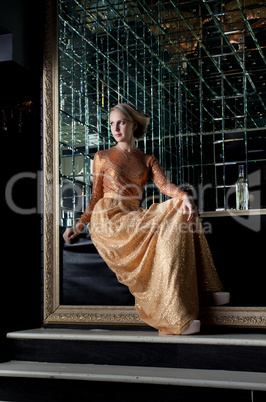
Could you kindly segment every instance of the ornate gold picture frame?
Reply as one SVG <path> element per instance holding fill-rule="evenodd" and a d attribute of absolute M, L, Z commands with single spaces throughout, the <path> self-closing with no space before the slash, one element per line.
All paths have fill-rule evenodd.
<path fill-rule="evenodd" d="M 59 203 L 58 136 L 58 51 L 57 46 L 58 38 L 56 1 L 46 0 L 46 18 L 43 73 L 43 230 L 44 252 L 44 325 L 59 324 L 78 325 L 82 324 L 98 326 L 122 325 L 131 326 L 145 325 L 140 319 L 134 307 L 96 306 L 76 306 L 60 305 L 60 278 L 59 261 L 60 257 L 59 246 L 60 232 Z M 213 307 L 201 312 L 201 317 L 203 324 L 212 325 L 240 327 L 266 328 L 266 307 L 246 307 Z"/>

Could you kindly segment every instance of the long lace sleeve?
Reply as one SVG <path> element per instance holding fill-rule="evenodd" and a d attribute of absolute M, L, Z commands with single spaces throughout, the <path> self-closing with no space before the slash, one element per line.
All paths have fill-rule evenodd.
<path fill-rule="evenodd" d="M 96 204 L 103 196 L 103 167 L 98 152 L 95 155 L 93 163 L 93 188 L 91 197 L 89 202 L 85 210 L 80 219 L 77 223 L 76 225 L 82 224 L 85 227 L 90 221 L 92 212 Z"/>
<path fill-rule="evenodd" d="M 149 161 L 150 165 L 150 176 L 153 181 L 162 193 L 170 197 L 175 198 L 183 199 L 183 196 L 187 194 L 183 191 L 176 185 L 169 180 L 165 174 L 158 160 L 153 156 L 152 156 Z"/>

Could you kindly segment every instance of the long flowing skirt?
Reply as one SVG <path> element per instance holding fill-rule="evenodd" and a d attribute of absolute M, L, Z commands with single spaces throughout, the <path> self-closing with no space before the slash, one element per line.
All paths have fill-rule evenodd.
<path fill-rule="evenodd" d="M 127 286 L 135 298 L 135 307 L 141 319 L 149 325 L 159 330 L 160 334 L 181 334 L 199 314 L 199 296 L 200 292 L 222 291 L 222 286 L 214 265 L 211 253 L 198 217 L 188 223 L 187 216 L 183 214 L 182 201 L 174 198 L 161 203 L 155 203 L 148 209 L 142 209 L 138 200 L 106 194 L 104 198 L 100 199 L 93 210 L 90 227 L 91 238 L 99 253 L 112 271 L 114 271 L 119 281 Z"/>

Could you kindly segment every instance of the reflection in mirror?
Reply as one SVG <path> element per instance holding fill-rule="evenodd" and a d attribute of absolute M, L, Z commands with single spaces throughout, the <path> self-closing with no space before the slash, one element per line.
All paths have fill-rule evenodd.
<path fill-rule="evenodd" d="M 109 0 L 95 2 L 83 0 L 58 0 L 59 86 L 59 130 L 60 218 L 61 232 L 67 227 L 75 224 L 85 209 L 92 191 L 92 168 L 94 155 L 98 150 L 108 148 L 113 145 L 108 119 L 110 108 L 119 102 L 130 102 L 152 117 L 147 137 L 137 142 L 139 148 L 156 156 L 172 181 L 185 189 L 190 190 L 200 211 L 233 211 L 236 207 L 235 184 L 238 177 L 238 165 L 244 165 L 244 177 L 248 179 L 256 172 L 260 173 L 259 183 L 250 192 L 249 209 L 259 209 L 266 206 L 265 186 L 266 138 L 265 130 L 266 122 L 265 28 L 266 6 L 258 0 L 250 2 L 193 1 L 185 5 L 168 2 Z M 149 206 L 153 201 L 166 199 L 149 183 L 141 206 Z M 84 304 L 77 300 L 69 300 L 64 289 L 61 298 L 68 304 Z M 80 242 L 91 242 L 86 236 Z"/>

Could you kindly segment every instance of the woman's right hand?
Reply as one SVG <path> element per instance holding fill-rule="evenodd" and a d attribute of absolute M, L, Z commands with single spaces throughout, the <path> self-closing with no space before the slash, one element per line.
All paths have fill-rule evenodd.
<path fill-rule="evenodd" d="M 187 222 L 188 221 L 193 220 L 196 215 L 197 217 L 197 209 L 191 197 L 187 194 L 186 193 L 183 197 L 183 214 L 188 214 Z"/>
<path fill-rule="evenodd" d="M 71 244 L 71 240 L 75 238 L 75 237 L 79 235 L 84 227 L 83 225 L 78 225 L 80 226 L 71 227 L 67 228 L 64 233 L 63 236 L 64 239 L 67 244 Z"/>

